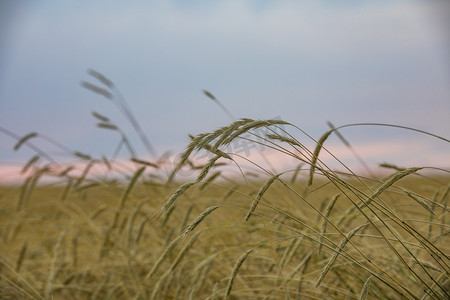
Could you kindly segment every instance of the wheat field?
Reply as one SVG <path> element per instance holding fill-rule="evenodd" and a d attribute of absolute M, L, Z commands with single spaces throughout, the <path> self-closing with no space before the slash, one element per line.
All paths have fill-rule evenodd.
<path fill-rule="evenodd" d="M 449 170 L 428 168 L 423 166 L 403 168 L 385 164 L 384 173 L 361 176 L 347 168 L 344 172 L 331 169 L 321 159 L 328 137 L 340 129 L 333 127 L 316 141 L 300 129 L 285 121 L 242 119 L 211 132 L 194 136 L 169 173 L 161 175 L 164 159 L 152 161 L 138 158 L 123 132 L 105 116 L 95 113 L 101 128 L 116 131 L 123 136 L 122 145 L 129 150 L 130 160 L 127 167 L 115 165 L 107 158 L 94 158 L 78 152 L 71 153 L 84 165 L 80 173 L 74 173 L 70 165 L 56 167 L 41 151 L 24 166 L 27 176 L 19 185 L 0 186 L 0 299 L 450 299 Z M 259 144 L 297 160 L 298 164 L 276 173 L 247 157 L 228 151 L 228 146 L 238 140 Z M 105 87 L 83 85 L 89 89 L 111 99 L 114 85 L 100 74 L 92 73 Z M 17 140 L 15 150 L 30 144 L 40 135 L 33 133 Z M 108 174 L 98 175 L 92 171 L 97 164 L 108 167 Z M 247 173 L 238 158 L 253 164 L 253 173 Z M 314 140 L 314 148 L 305 146 L 304 139 Z M 190 171 L 191 178 L 176 176 L 181 172 Z M 193 158 L 201 153 L 203 157 L 201 164 Z M 232 176 L 223 169 L 233 169 L 237 175 Z M 293 128 L 299 135 L 285 131 L 286 127 Z M 39 180 L 46 176 L 53 179 L 48 182 Z M 145 137 L 139 126 L 135 130 Z M 151 151 L 151 144 L 144 139 L 145 143 Z"/>

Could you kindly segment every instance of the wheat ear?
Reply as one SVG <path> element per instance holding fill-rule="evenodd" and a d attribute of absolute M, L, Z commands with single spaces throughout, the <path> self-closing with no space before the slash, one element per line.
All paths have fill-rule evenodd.
<path fill-rule="evenodd" d="M 241 266 L 246 259 L 249 255 L 255 248 L 253 248 L 248 250 L 239 258 L 239 259 L 233 269 L 228 285 L 226 290 L 225 297 L 228 298 L 231 292 L 232 287 L 236 276 Z"/>
<path fill-rule="evenodd" d="M 245 218 L 245 222 L 247 222 L 251 215 L 253 213 L 262 197 L 267 190 L 270 186 L 281 174 L 281 173 L 271 177 L 259 191 L 255 199 L 252 204 L 252 205 L 247 214 Z"/>
<path fill-rule="evenodd" d="M 343 249 L 349 240 L 355 235 L 357 231 L 364 227 L 368 225 L 369 224 L 363 224 L 354 229 L 345 236 L 342 240 L 340 244 L 335 251 L 332 257 L 322 271 L 315 285 L 316 289 L 318 287 L 323 280 L 325 276 L 328 272 L 330 269 L 332 265 L 336 260 L 340 253 Z"/>

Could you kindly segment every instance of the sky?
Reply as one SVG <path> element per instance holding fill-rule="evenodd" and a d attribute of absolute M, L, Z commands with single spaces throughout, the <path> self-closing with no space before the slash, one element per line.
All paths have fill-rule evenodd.
<path fill-rule="evenodd" d="M 234 118 L 282 119 L 295 125 L 317 139 L 328 129 L 327 120 L 337 126 L 355 123 L 386 123 L 412 127 L 450 139 L 450 2 L 435 0 L 370 0 L 314 1 L 310 0 L 152 1 L 80 1 L 80 0 L 0 1 L 0 127 L 21 136 L 34 132 L 47 136 L 73 150 L 99 157 L 112 155 L 120 139 L 117 133 L 96 127 L 96 120 L 90 113 L 95 111 L 108 117 L 125 132 L 141 157 L 152 159 L 130 124 L 113 102 L 81 87 L 80 81 L 99 83 L 87 73 L 90 68 L 100 72 L 113 81 L 158 154 L 170 151 L 175 154 L 183 150 L 189 140 L 188 134 L 210 132 L 233 121 L 217 104 L 202 93 L 204 89 L 210 91 L 231 113 Z M 401 165 L 417 164 L 449 168 L 450 164 L 450 143 L 420 133 L 388 127 L 370 126 L 344 127 L 341 132 L 359 154 L 371 163 L 393 161 Z M 29 149 L 12 150 L 16 140 L 0 131 L 0 168 L 22 164 L 35 154 Z M 67 159 L 61 151 L 42 139 L 34 142 L 59 160 Z M 335 136 L 326 142 L 344 157 L 351 156 L 339 140 Z M 306 139 L 296 130 L 299 139 Z"/>

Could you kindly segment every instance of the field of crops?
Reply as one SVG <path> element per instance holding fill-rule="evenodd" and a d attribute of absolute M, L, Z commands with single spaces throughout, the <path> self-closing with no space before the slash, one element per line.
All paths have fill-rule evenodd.
<path fill-rule="evenodd" d="M 35 131 L 22 137 L 2 127 L 0 132 L 16 140 L 14 151 L 26 146 L 36 153 L 22 168 L 22 179 L 14 184 L 0 186 L 0 299 L 450 299 L 450 221 L 449 211 L 450 177 L 444 161 L 441 168 L 412 165 L 404 168 L 388 164 L 369 168 L 340 132 L 341 128 L 352 126 L 373 126 L 394 127 L 450 143 L 447 139 L 417 129 L 387 124 L 350 124 L 335 128 L 330 122 L 330 129 L 317 140 L 293 124 L 280 120 L 240 119 L 214 131 L 193 136 L 182 155 L 140 158 L 124 132 L 107 117 L 93 112 L 100 128 L 117 132 L 122 138 L 113 156 L 96 158 L 70 149 Z M 90 74 L 103 85 L 82 82 L 82 86 L 113 101 L 129 120 L 150 154 L 154 154 L 152 146 L 112 82 L 101 74 L 91 70 Z M 326 141 L 330 135 L 336 135 L 366 170 L 356 172 L 343 163 L 326 148 Z M 33 142 L 41 138 L 61 149 L 72 159 L 62 164 Z M 223 105 L 206 90 L 205 95 L 218 104 L 232 117 Z M 254 151 L 244 154 L 236 150 L 237 144 Z M 324 154 L 340 166 L 339 170 L 328 164 Z M 291 164 L 280 166 L 280 157 L 290 158 Z M 127 149 L 128 159 L 119 158 L 120 149 Z"/>
<path fill-rule="evenodd" d="M 320 160 L 324 142 L 334 129 L 324 134 L 313 149 L 309 149 L 292 135 L 280 133 L 280 125 L 292 126 L 284 121 L 243 119 L 210 133 L 194 136 L 170 174 L 158 177 L 154 175 L 163 162 L 147 162 L 133 157 L 128 171 L 122 170 L 120 178 L 89 174 L 96 164 L 108 165 L 108 161 L 79 156 L 85 167 L 83 171 L 73 176 L 71 169 L 57 170 L 52 164 L 39 164 L 33 158 L 27 166 L 29 176 L 17 186 L 3 186 L 0 190 L 0 299 L 448 299 L 450 290 L 449 185 L 448 171 L 425 172 L 427 168 L 402 168 L 384 165 L 389 174 L 374 176 L 358 176 L 351 171 L 335 172 Z M 261 165 L 255 165 L 257 172 L 247 173 L 236 162 L 237 155 L 226 151 L 226 146 L 246 133 L 255 136 L 255 141 L 298 160 L 298 165 L 275 174 Z M 191 170 L 192 178 L 183 181 L 175 175 L 181 171 Z M 196 152 L 208 154 L 202 164 L 192 162 Z M 238 177 L 221 171 L 225 167 L 237 170 Z M 42 176 L 52 176 L 52 181 L 38 184 Z M 17 148 L 28 142 L 32 135 L 18 141 Z M 256 136 L 263 127 L 266 136 Z M 111 166 L 111 173 L 118 171 Z"/>

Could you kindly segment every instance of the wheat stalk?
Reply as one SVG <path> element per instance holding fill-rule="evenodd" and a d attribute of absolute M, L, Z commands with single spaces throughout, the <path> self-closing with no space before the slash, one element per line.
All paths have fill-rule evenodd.
<path fill-rule="evenodd" d="M 22 174 L 26 173 L 28 169 L 40 159 L 40 156 L 38 155 L 34 155 L 24 166 L 21 171 L 21 175 Z"/>
<path fill-rule="evenodd" d="M 162 264 L 167 258 L 169 255 L 178 244 L 180 240 L 180 237 L 174 239 L 166 248 L 164 252 L 160 255 L 158 259 L 155 263 L 153 267 L 150 271 L 146 276 L 145 279 L 147 280 L 155 274 L 158 270 Z"/>
<path fill-rule="evenodd" d="M 178 188 L 169 198 L 164 204 L 160 210 L 160 213 L 165 213 L 182 194 L 188 189 L 192 186 L 196 184 L 196 182 L 187 182 Z"/>
<path fill-rule="evenodd" d="M 252 204 L 252 205 L 247 214 L 244 221 L 247 222 L 251 215 L 253 213 L 262 197 L 270 186 L 281 174 L 281 173 L 271 177 L 265 184 L 266 185 L 262 186 L 257 195 L 255 199 Z"/>
<path fill-rule="evenodd" d="M 184 231 L 180 236 L 180 238 L 184 238 L 196 228 L 206 217 L 219 207 L 220 206 L 213 206 L 208 208 L 199 215 Z"/>
<path fill-rule="evenodd" d="M 16 272 L 20 272 L 21 267 L 24 259 L 25 258 L 25 254 L 27 250 L 27 247 L 28 241 L 25 241 L 23 244 L 19 253 L 19 256 L 16 263 L 16 269 L 15 267 Z"/>
<path fill-rule="evenodd" d="M 317 288 L 323 280 L 325 276 L 328 272 L 330 269 L 332 265 L 336 260 L 340 253 L 343 249 L 347 243 L 356 233 L 356 232 L 362 228 L 367 226 L 369 224 L 364 224 L 357 227 L 347 234 L 342 240 L 340 244 L 335 251 L 333 255 L 327 264 L 323 269 L 317 281 L 316 282 L 315 287 Z"/>
<path fill-rule="evenodd" d="M 35 132 L 32 132 L 28 134 L 19 139 L 16 144 L 15 144 L 13 148 L 15 151 L 19 150 L 20 147 L 29 140 L 38 136 L 39 135 Z"/>
<path fill-rule="evenodd" d="M 113 95 L 110 91 L 88 82 L 83 81 L 79 84 L 81 84 L 81 86 L 87 89 L 108 99 L 108 100 L 112 100 L 114 96 Z"/>
<path fill-rule="evenodd" d="M 370 286 L 372 276 L 370 276 L 366 281 L 364 284 L 364 285 L 360 294 L 360 298 L 358 299 L 362 300 L 365 300 L 367 296 Z"/>
<path fill-rule="evenodd" d="M 45 293 L 46 294 L 48 298 L 50 298 L 53 291 L 54 280 L 56 279 L 57 270 L 57 266 L 56 265 L 59 258 L 60 250 L 61 247 L 65 237 L 67 233 L 67 230 L 64 230 L 61 234 L 57 241 L 53 251 L 53 257 L 51 261 L 49 274 L 48 279 L 46 284 Z"/>
<path fill-rule="evenodd" d="M 228 298 L 231 292 L 232 287 L 236 276 L 241 266 L 246 259 L 249 255 L 255 248 L 253 248 L 248 250 L 238 259 L 232 271 L 231 276 L 226 289 L 225 298 Z"/>
<path fill-rule="evenodd" d="M 320 236 L 319 240 L 319 244 L 318 253 L 320 254 L 323 243 L 324 234 L 325 234 L 328 222 L 328 218 L 336 202 L 340 195 L 341 194 L 338 194 L 334 196 L 330 201 L 325 212 L 323 220 L 322 228 L 321 232 L 323 233 Z"/>
<path fill-rule="evenodd" d="M 314 150 L 313 155 L 311 161 L 311 163 L 309 175 L 309 179 L 307 185 L 307 186 L 311 186 L 313 182 L 313 176 L 315 171 L 318 158 L 320 151 L 322 148 L 325 141 L 329 136 L 332 132 L 332 130 L 328 131 L 324 134 L 322 136 L 318 141 Z"/>

